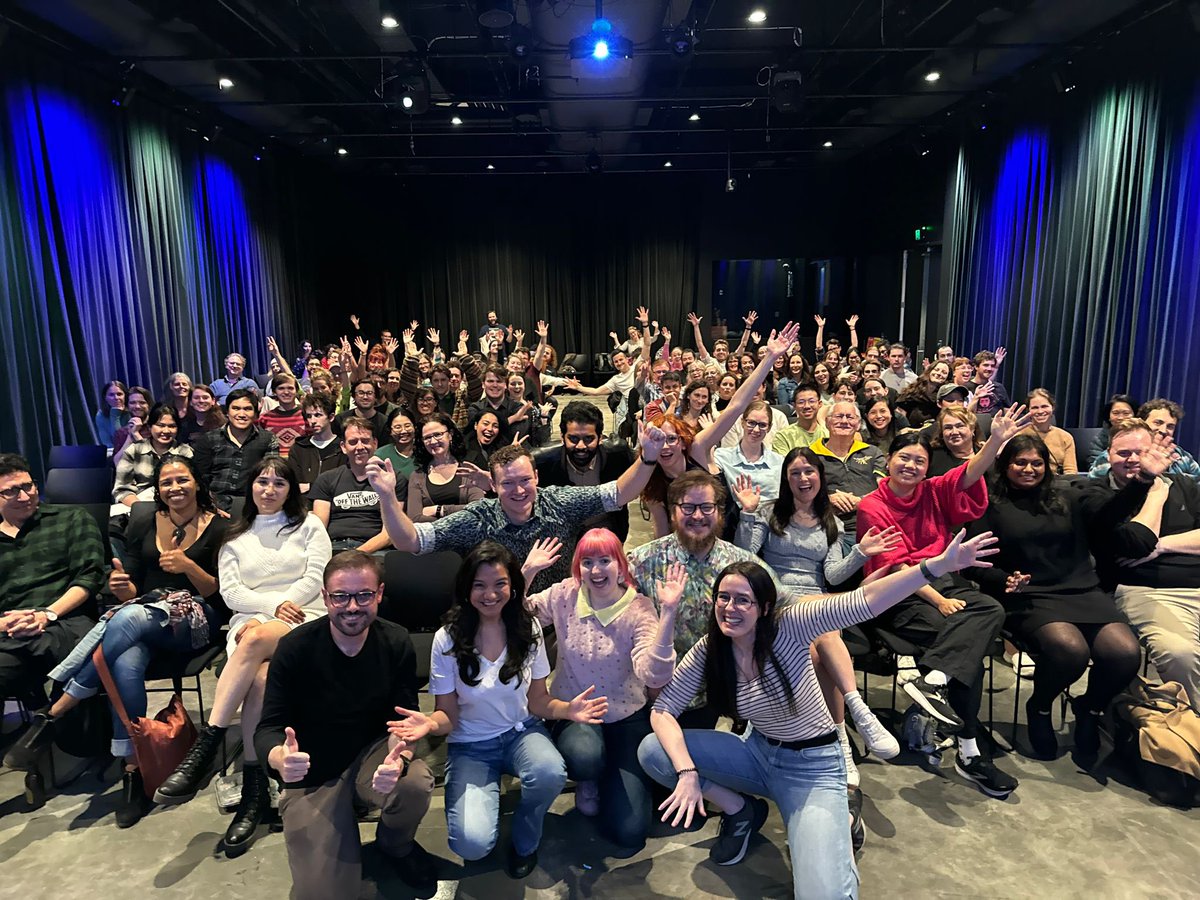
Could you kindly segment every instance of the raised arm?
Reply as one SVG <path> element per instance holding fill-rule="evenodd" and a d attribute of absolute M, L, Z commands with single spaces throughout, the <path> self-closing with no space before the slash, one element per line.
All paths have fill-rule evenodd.
<path fill-rule="evenodd" d="M 819 355 L 824 346 L 824 328 L 826 323 L 826 319 L 819 315 L 814 315 L 814 320 L 818 326 L 814 347 Z"/>
<path fill-rule="evenodd" d="M 391 461 L 372 456 L 367 465 L 366 472 L 368 481 L 379 497 L 379 506 L 384 525 L 384 532 L 396 549 L 416 553 L 420 545 L 415 526 L 405 512 L 403 505 L 396 497 L 396 477 Z"/>
<path fill-rule="evenodd" d="M 642 335 L 643 337 L 642 346 L 637 360 L 632 361 L 635 365 L 639 362 L 648 362 L 652 359 L 651 346 L 653 342 L 650 331 L 650 316 L 648 308 L 644 307 L 638 307 L 637 312 L 637 318 L 642 328 Z"/>
<path fill-rule="evenodd" d="M 645 488 L 653 472 L 665 440 L 665 433 L 652 424 L 639 423 L 638 434 L 641 453 L 629 468 L 618 477 L 617 482 L 618 497 L 617 501 L 618 507 L 626 506 L 639 496 Z"/>
<path fill-rule="evenodd" d="M 268 351 L 273 358 L 278 361 L 283 372 L 292 372 L 291 366 L 281 352 L 273 336 L 268 336 L 267 341 Z"/>
<path fill-rule="evenodd" d="M 543 365 L 547 350 L 548 332 L 548 323 L 543 320 L 538 320 L 536 327 L 536 332 L 539 339 L 530 364 L 540 373 L 543 369 Z"/>
<path fill-rule="evenodd" d="M 664 344 L 660 351 L 659 357 L 669 362 L 670 360 L 670 350 L 671 334 L 670 329 L 664 326 L 660 330 L 664 340 Z"/>
<path fill-rule="evenodd" d="M 986 443 L 967 461 L 965 474 L 960 482 L 961 489 L 966 490 L 973 486 L 992 466 L 999 451 L 1009 440 L 1030 424 L 1030 420 L 1024 405 L 1015 404 L 1006 410 L 1002 410 L 994 416 L 990 435 Z"/>
<path fill-rule="evenodd" d="M 745 326 L 739 343 L 733 353 L 734 356 L 739 357 L 745 352 L 754 324 L 758 317 L 757 312 L 752 310 L 743 319 Z"/>
<path fill-rule="evenodd" d="M 858 337 L 856 328 L 859 317 L 857 314 L 853 314 L 846 321 L 849 328 L 849 342 L 847 350 L 858 347 Z"/>
<path fill-rule="evenodd" d="M 702 318 L 697 316 L 694 312 L 688 312 L 687 321 L 692 325 L 694 337 L 697 347 L 697 355 L 700 360 L 706 361 L 711 358 L 702 336 L 700 325 Z"/>

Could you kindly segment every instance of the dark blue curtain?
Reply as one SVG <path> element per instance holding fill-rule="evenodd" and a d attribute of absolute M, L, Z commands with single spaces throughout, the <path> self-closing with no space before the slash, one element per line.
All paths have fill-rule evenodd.
<path fill-rule="evenodd" d="M 311 331 L 315 320 L 295 253 L 284 238 L 291 215 L 283 177 L 244 146 L 209 144 L 185 120 L 145 102 L 130 109 L 112 104 L 110 92 L 83 81 L 73 82 L 45 61 L 16 53 L 5 60 L 0 108 L 0 289 L 6 312 L 0 319 L 0 371 L 4 376 L 2 449 L 23 452 L 39 472 L 51 444 L 93 442 L 93 420 L 102 384 L 113 377 L 159 391 L 168 373 L 182 369 L 196 381 L 209 382 L 222 372 L 221 358 L 234 349 L 248 356 L 250 373 L 266 371 L 266 335 L 275 335 L 287 351 Z"/>
<path fill-rule="evenodd" d="M 964 147 L 951 174 L 947 202 L 942 297 L 952 304 L 953 346 L 968 350 L 1005 344 L 1011 352 L 1001 374 L 1013 395 L 1041 385 L 1056 395 L 1060 426 L 1095 425 L 1099 406 L 1114 391 L 1130 392 L 1140 400 L 1165 395 L 1191 411 L 1179 426 L 1177 440 L 1190 451 L 1200 450 L 1200 379 L 1192 368 L 1200 325 L 1200 91 L 1166 94 L 1161 86 L 1146 83 L 1117 86 L 1096 97 L 1081 117 L 1013 132 L 998 152 Z"/>

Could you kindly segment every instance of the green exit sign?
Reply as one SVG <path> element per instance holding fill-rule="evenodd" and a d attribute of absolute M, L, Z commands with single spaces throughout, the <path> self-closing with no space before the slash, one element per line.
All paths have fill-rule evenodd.
<path fill-rule="evenodd" d="M 914 229 L 914 240 L 918 242 L 935 240 L 938 229 L 934 226 L 921 226 Z"/>

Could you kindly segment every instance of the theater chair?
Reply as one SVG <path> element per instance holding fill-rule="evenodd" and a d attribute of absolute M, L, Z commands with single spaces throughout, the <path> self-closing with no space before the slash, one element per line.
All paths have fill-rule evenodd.
<path fill-rule="evenodd" d="M 420 556 L 404 551 L 392 550 L 384 556 L 384 595 L 379 612 L 380 617 L 404 626 L 409 630 L 417 656 L 417 674 L 419 686 L 426 687 L 430 676 L 430 660 L 434 634 L 441 625 L 441 618 L 453 603 L 455 579 L 462 562 L 460 555 L 452 551 L 441 551 Z"/>
<path fill-rule="evenodd" d="M 1074 438 L 1078 472 L 1086 474 L 1091 468 L 1090 448 L 1102 432 L 1102 428 L 1072 428 L 1064 429 Z"/>
<path fill-rule="evenodd" d="M 47 473 L 44 491 L 44 498 L 48 503 L 63 504 L 111 504 L 114 473 L 112 466 L 90 468 L 60 468 L 52 469 Z"/>
<path fill-rule="evenodd" d="M 77 446 L 53 446 L 48 457 L 47 470 L 58 469 L 87 469 L 103 467 L 107 462 L 110 449 L 102 445 L 79 445 Z"/>

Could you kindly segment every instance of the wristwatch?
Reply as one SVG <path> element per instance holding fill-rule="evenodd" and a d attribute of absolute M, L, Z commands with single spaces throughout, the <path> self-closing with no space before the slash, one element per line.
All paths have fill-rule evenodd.
<path fill-rule="evenodd" d="M 46 608 L 39 611 L 43 612 L 47 619 L 48 623 L 58 622 L 59 618 L 58 614 L 51 609 Z"/>

